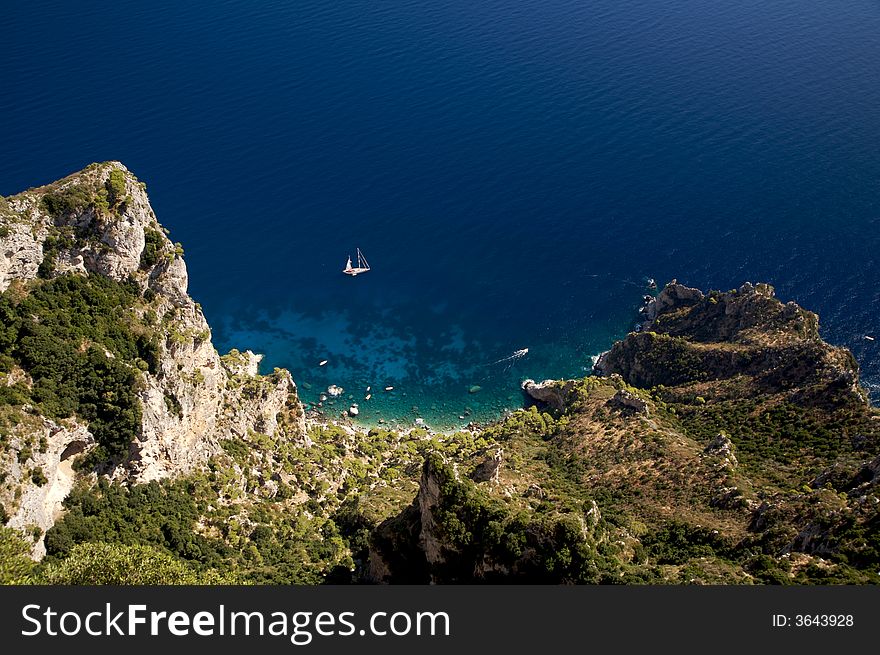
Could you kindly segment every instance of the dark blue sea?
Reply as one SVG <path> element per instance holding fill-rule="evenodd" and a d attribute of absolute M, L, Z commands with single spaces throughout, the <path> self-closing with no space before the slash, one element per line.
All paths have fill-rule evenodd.
<path fill-rule="evenodd" d="M 0 193 L 7 195 L 61 177 L 92 162 L 118 158 L 146 183 L 159 218 L 185 246 L 193 297 L 202 303 L 219 349 L 247 348 L 266 353 L 265 368 L 287 366 L 311 402 L 332 382 L 347 390 L 327 411 L 333 415 L 358 401 L 363 419 L 455 425 L 521 405 L 521 379 L 584 375 L 595 356 L 632 327 L 647 277 L 725 290 L 748 280 L 772 282 L 780 296 L 820 313 L 825 338 L 853 350 L 874 390 L 880 382 L 880 0 L 379 0 L 30 2 L 6 6 L 0 50 Z M 347 256 L 360 247 L 373 270 L 354 279 L 340 274 Z M 525 347 L 525 358 L 498 361 Z"/>

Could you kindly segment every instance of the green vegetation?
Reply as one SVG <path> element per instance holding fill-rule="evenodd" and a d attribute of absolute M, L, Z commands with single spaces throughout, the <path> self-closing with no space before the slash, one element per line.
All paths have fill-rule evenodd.
<path fill-rule="evenodd" d="M 115 169 L 110 171 L 108 178 L 103 185 L 97 186 L 81 182 L 74 183 L 61 190 L 50 190 L 42 195 L 41 204 L 50 216 L 57 220 L 84 213 L 90 207 L 96 210 L 97 214 L 117 213 L 123 210 L 128 198 L 126 194 L 126 176 L 123 171 Z"/>
<path fill-rule="evenodd" d="M 57 256 L 62 249 L 74 247 L 74 242 L 69 233 L 57 230 L 45 238 L 43 245 L 43 259 L 38 268 L 38 276 L 43 279 L 47 279 L 51 278 L 54 272 Z"/>
<path fill-rule="evenodd" d="M 675 404 L 684 429 L 698 441 L 706 443 L 720 432 L 728 433 L 736 445 L 746 466 L 763 470 L 769 460 L 781 464 L 806 463 L 818 458 L 822 460 L 832 459 L 853 451 L 853 436 L 880 438 L 880 422 L 871 420 L 863 411 L 844 408 L 830 415 L 820 409 L 804 407 L 787 402 L 764 405 L 757 399 L 741 398 L 736 400 L 691 404 L 679 401 Z M 667 393 L 664 398 L 671 401 L 671 396 Z"/>
<path fill-rule="evenodd" d="M 196 499 L 198 488 L 193 481 L 180 481 L 163 485 L 155 482 L 129 488 L 107 481 L 103 477 L 96 488 L 89 489 L 79 488 L 74 490 L 65 502 L 68 513 L 46 533 L 47 561 L 54 561 L 68 556 L 76 544 L 86 542 L 103 542 L 130 545 L 147 545 L 208 568 L 221 564 L 227 552 L 223 544 L 194 533 L 193 529 L 203 508 Z"/>
<path fill-rule="evenodd" d="M 642 544 L 645 554 L 658 564 L 687 564 L 691 559 L 700 558 L 729 557 L 733 552 L 732 544 L 726 542 L 718 531 L 703 527 L 690 525 L 681 521 L 673 520 L 656 532 L 648 534 L 642 540 Z"/>
<path fill-rule="evenodd" d="M 135 393 L 141 371 L 131 365 L 137 359 L 144 361 L 151 372 L 155 372 L 159 353 L 156 337 L 141 324 L 132 310 L 139 302 L 137 285 L 120 284 L 99 276 L 66 275 L 47 282 L 37 283 L 28 288 L 10 289 L 0 295 L 0 356 L 6 371 L 12 365 L 21 366 L 33 380 L 33 388 L 19 385 L 0 394 L 0 399 L 17 404 L 25 399 L 39 407 L 41 413 L 56 419 L 75 415 L 87 421 L 99 445 L 91 457 L 94 463 L 123 454 L 140 428 L 141 409 Z"/>
<path fill-rule="evenodd" d="M 115 169 L 110 172 L 106 185 L 107 193 L 107 200 L 111 208 L 117 208 L 125 199 L 125 174 L 122 170 Z"/>
<path fill-rule="evenodd" d="M 21 536 L 19 532 L 7 527 L 0 527 L 0 584 L 6 585 L 13 584 L 25 584 L 29 582 L 29 577 L 35 568 L 35 563 L 29 558 L 30 546 Z"/>
<path fill-rule="evenodd" d="M 146 229 L 144 233 L 145 237 L 145 244 L 144 249 L 141 255 L 141 268 L 145 269 L 150 268 L 159 262 L 161 257 L 161 251 L 164 244 L 164 236 L 159 232 L 152 229 Z"/>
<path fill-rule="evenodd" d="M 36 467 L 31 470 L 30 475 L 31 480 L 36 486 L 41 486 L 47 483 L 48 479 L 45 475 L 41 467 Z"/>
<path fill-rule="evenodd" d="M 94 202 L 94 190 L 82 184 L 74 184 L 61 191 L 45 193 L 41 201 L 43 208 L 54 218 L 60 218 L 83 212 L 86 208 Z"/>
<path fill-rule="evenodd" d="M 349 571 L 352 566 L 345 543 L 332 520 L 307 516 L 301 511 L 289 512 L 282 497 L 255 504 L 244 522 L 239 514 L 242 507 L 233 507 L 219 514 L 207 506 L 216 502 L 218 491 L 226 481 L 211 475 L 161 483 L 153 482 L 128 488 L 102 480 L 96 488 L 75 490 L 65 502 L 69 512 L 46 534 L 47 562 L 63 566 L 77 553 L 78 544 L 117 544 L 148 547 L 194 572 L 219 571 L 229 579 L 244 583 L 275 584 L 318 584 L 334 568 L 344 563 L 343 569 Z M 204 532 L 197 525 L 207 517 L 210 527 Z"/>
<path fill-rule="evenodd" d="M 434 514 L 444 541 L 455 554 L 443 564 L 434 567 L 432 574 L 447 582 L 473 580 L 474 572 L 483 564 L 491 563 L 492 568 L 482 578 L 488 582 L 495 578 L 494 570 L 499 570 L 498 580 L 506 578 L 504 571 L 517 570 L 519 581 L 551 584 L 585 582 L 602 583 L 617 567 L 611 551 L 597 549 L 593 531 L 601 527 L 588 516 L 583 507 L 576 506 L 531 513 L 505 503 L 470 481 L 456 478 L 450 466 L 437 455 L 430 455 L 425 465 L 440 481 L 440 505 Z"/>
<path fill-rule="evenodd" d="M 35 580 L 42 584 L 67 585 L 209 585 L 234 584 L 238 581 L 233 577 L 210 570 L 197 570 L 176 558 L 152 547 L 143 545 L 128 545 L 101 543 L 84 543 L 73 547 L 65 560 L 49 564 Z"/>

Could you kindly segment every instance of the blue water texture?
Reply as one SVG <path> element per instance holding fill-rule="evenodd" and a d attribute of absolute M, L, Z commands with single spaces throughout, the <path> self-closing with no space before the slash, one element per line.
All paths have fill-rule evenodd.
<path fill-rule="evenodd" d="M 880 3 L 876 0 L 383 0 L 35 2 L 7 6 L 0 50 L 0 193 L 7 195 L 60 177 L 95 161 L 119 159 L 146 183 L 157 215 L 186 248 L 191 293 L 203 306 L 219 349 L 249 348 L 266 354 L 265 368 L 288 367 L 307 401 L 317 402 L 329 383 L 345 387 L 344 395 L 322 409 L 333 416 L 357 401 L 363 420 L 410 423 L 417 417 L 449 428 L 520 406 L 521 379 L 585 375 L 595 355 L 632 328 L 647 277 L 727 290 L 748 280 L 772 282 L 779 296 L 821 313 L 823 336 L 854 351 L 873 390 L 880 382 Z M 374 270 L 355 279 L 341 274 L 341 267 L 359 246 Z M 523 347 L 530 353 L 514 362 L 493 363 Z"/>

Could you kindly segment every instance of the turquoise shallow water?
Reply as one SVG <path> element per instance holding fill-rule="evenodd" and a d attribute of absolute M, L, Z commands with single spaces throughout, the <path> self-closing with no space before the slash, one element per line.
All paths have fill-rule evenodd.
<path fill-rule="evenodd" d="M 146 182 L 158 216 L 185 245 L 193 296 L 202 303 L 220 349 L 247 348 L 266 353 L 265 367 L 290 367 L 308 401 L 332 383 L 347 389 L 332 414 L 359 400 L 363 418 L 409 421 L 420 416 L 443 426 L 494 415 L 520 403 L 521 379 L 582 375 L 593 357 L 632 327 L 645 276 L 722 290 L 760 279 L 775 284 L 780 295 L 821 313 L 825 338 L 854 349 L 868 384 L 880 390 L 880 342 L 863 338 L 880 330 L 880 47 L 880 4 L 872 0 L 743 0 L 553 0 L 284 2 L 271 0 L 180 3 L 121 0 L 110 5 L 39 0 L 9 7 L 0 53 L 0 193 L 7 194 L 66 174 L 96 160 L 120 159 Z M 339 271 L 359 246 L 374 269 L 352 280 Z M 510 367 L 490 364 L 522 347 L 530 354 Z M 363 402 L 366 386 L 396 388 Z"/>
<path fill-rule="evenodd" d="M 369 280 L 364 275 L 353 281 L 341 280 L 351 301 L 341 308 L 328 300 L 326 306 L 310 314 L 290 309 L 273 312 L 261 309 L 240 319 L 228 315 L 217 331 L 230 343 L 259 344 L 269 366 L 287 361 L 296 352 L 295 374 L 303 398 L 312 402 L 312 407 L 332 416 L 347 410 L 355 402 L 359 407 L 358 422 L 372 424 L 381 420 L 408 425 L 420 417 L 433 426 L 447 429 L 496 417 L 523 404 L 519 384 L 527 377 L 541 378 L 552 373 L 579 377 L 588 374 L 592 363 L 591 355 L 599 352 L 631 323 L 628 304 L 620 304 L 624 311 L 601 323 L 555 324 L 549 319 L 539 339 L 522 329 L 517 342 L 515 318 L 499 318 L 498 330 L 476 331 L 468 323 L 475 319 L 441 303 L 423 306 L 414 303 L 409 316 L 402 315 L 401 309 L 371 303 L 364 298 L 372 287 L 382 287 L 381 274 Z M 342 386 L 345 392 L 336 398 L 325 394 L 330 385 Z M 640 296 L 632 284 L 622 289 L 632 300 Z M 528 354 L 514 358 L 515 351 L 528 347 Z"/>

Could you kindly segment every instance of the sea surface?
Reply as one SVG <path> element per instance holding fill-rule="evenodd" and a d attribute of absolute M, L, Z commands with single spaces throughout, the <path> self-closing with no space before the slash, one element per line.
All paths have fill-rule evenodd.
<path fill-rule="evenodd" d="M 5 7 L 0 56 L 0 195 L 60 178 L 94 161 L 119 159 L 145 182 L 159 219 L 185 247 L 193 297 L 202 303 L 219 349 L 248 348 L 267 354 L 263 368 L 289 367 L 307 401 L 317 402 L 330 383 L 344 387 L 344 395 L 322 409 L 332 416 L 357 401 L 362 421 L 411 423 L 418 417 L 443 428 L 492 417 L 521 405 L 521 379 L 585 375 L 594 357 L 632 328 L 648 277 L 723 290 L 756 280 L 773 283 L 779 295 L 820 313 L 824 338 L 853 350 L 875 392 L 880 384 L 880 1 L 874 0 L 309 0 L 52 2 L 34 0 Z M 350 279 L 340 269 L 359 246 L 373 270 Z M 525 347 L 527 356 L 503 361 Z"/>

